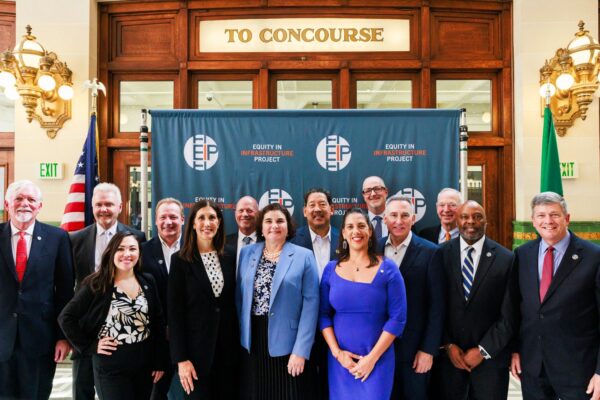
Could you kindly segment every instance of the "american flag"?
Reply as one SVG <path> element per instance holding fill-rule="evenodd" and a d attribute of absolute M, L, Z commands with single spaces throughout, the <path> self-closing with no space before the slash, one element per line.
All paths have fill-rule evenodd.
<path fill-rule="evenodd" d="M 67 202 L 61 223 L 61 228 L 69 232 L 78 230 L 93 223 L 94 219 L 92 211 L 92 195 L 94 187 L 99 181 L 98 174 L 96 124 L 96 115 L 92 114 L 86 140 L 81 154 L 78 161 L 70 188 Z"/>

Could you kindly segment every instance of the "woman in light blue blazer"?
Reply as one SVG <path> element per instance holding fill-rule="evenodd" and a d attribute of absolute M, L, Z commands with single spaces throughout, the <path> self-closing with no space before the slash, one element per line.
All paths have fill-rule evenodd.
<path fill-rule="evenodd" d="M 287 209 L 278 203 L 272 203 L 263 208 L 259 215 L 257 227 L 257 237 L 264 237 L 264 241 L 242 248 L 238 265 L 238 283 L 236 293 L 236 303 L 240 325 L 241 343 L 247 352 L 242 364 L 242 391 L 245 400 L 277 400 L 314 398 L 312 391 L 314 387 L 309 381 L 310 374 L 307 362 L 313 344 L 318 316 L 319 298 L 319 283 L 317 265 L 313 253 L 288 241 L 295 233 L 293 222 Z"/>

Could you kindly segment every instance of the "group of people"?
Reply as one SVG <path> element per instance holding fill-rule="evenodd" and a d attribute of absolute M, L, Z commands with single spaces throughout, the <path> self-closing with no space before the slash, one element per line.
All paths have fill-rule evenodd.
<path fill-rule="evenodd" d="M 235 215 L 238 231 L 226 236 L 222 210 L 211 200 L 196 201 L 185 218 L 183 204 L 174 198 L 161 199 L 155 206 L 156 235 L 146 243 L 144 234 L 117 221 L 122 205 L 119 189 L 109 182 L 96 185 L 92 200 L 95 223 L 70 235 L 35 219 L 42 205 L 41 190 L 30 181 L 19 181 L 9 185 L 4 202 L 10 218 L 0 229 L 0 399 L 48 399 L 56 364 L 73 351 L 73 398 L 91 400 L 96 392 L 100 399 L 296 399 L 507 399 L 509 371 L 520 381 L 524 400 L 600 399 L 600 247 L 576 236 L 568 229 L 570 216 L 563 196 L 551 192 L 539 193 L 531 201 L 532 223 L 540 237 L 511 251 L 486 236 L 486 210 L 475 201 L 464 201 L 459 191 L 447 187 L 439 193 L 436 204 L 440 224 L 414 233 L 415 213 L 411 198 L 390 195 L 381 177 L 366 177 L 361 190 L 367 207 L 346 210 L 339 230 L 331 225 L 332 197 L 325 189 L 311 189 L 305 194 L 303 210 L 307 225 L 297 229 L 288 209 L 275 202 L 260 210 L 255 199 L 246 195 L 236 203 Z"/>

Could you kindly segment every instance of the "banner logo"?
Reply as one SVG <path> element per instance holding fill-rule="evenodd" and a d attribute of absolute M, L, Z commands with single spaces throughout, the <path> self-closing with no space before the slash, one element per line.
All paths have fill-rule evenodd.
<path fill-rule="evenodd" d="M 396 193 L 395 196 L 407 197 L 411 198 L 415 213 L 415 223 L 421 220 L 425 216 L 426 210 L 426 204 L 425 197 L 417 189 L 411 188 L 403 188 Z"/>
<path fill-rule="evenodd" d="M 259 210 L 263 208 L 269 204 L 274 203 L 278 203 L 287 208 L 290 214 L 293 215 L 294 209 L 293 199 L 289 193 L 281 189 L 269 189 L 260 197 L 259 202 Z"/>
<path fill-rule="evenodd" d="M 210 136 L 202 134 L 197 134 L 190 138 L 186 143 L 184 147 L 184 157 L 187 164 L 192 168 L 199 171 L 204 171 L 209 169 L 214 166 L 218 159 L 218 148 L 216 143 Z"/>
<path fill-rule="evenodd" d="M 316 156 L 319 163 L 323 168 L 329 171 L 339 171 L 346 167 L 350 161 L 351 157 L 351 151 L 350 146 L 346 139 L 337 135 L 329 135 L 322 139 L 316 148 Z"/>

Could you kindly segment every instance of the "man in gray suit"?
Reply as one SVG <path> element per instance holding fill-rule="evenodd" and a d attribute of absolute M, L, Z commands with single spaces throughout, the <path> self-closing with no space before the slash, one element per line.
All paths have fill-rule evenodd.
<path fill-rule="evenodd" d="M 98 270 L 103 252 L 114 234 L 121 231 L 131 231 L 143 243 L 146 239 L 144 233 L 120 223 L 117 219 L 122 209 L 121 193 L 118 187 L 111 183 L 100 183 L 94 189 L 92 200 L 93 212 L 96 223 L 78 231 L 71 233 L 71 238 L 75 268 L 76 288 L 79 288 L 83 280 L 89 275 Z M 73 399 L 78 400 L 94 400 L 94 387 L 92 363 L 91 357 L 73 353 Z"/>

